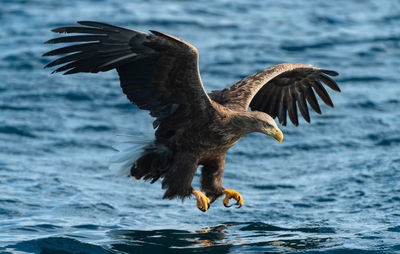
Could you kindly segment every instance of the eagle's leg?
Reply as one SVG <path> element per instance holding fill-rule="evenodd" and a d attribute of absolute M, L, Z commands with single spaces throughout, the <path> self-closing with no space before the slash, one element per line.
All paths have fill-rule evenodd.
<path fill-rule="evenodd" d="M 212 159 L 202 162 L 203 166 L 201 176 L 201 188 L 211 200 L 211 204 L 212 203 L 221 196 L 225 194 L 225 198 L 223 199 L 223 203 L 225 207 L 230 207 L 229 202 L 230 199 L 236 199 L 236 204 L 239 208 L 244 204 L 241 194 L 235 191 L 230 189 L 226 189 L 222 187 L 222 178 L 225 162 L 225 153 L 218 156 Z"/>
<path fill-rule="evenodd" d="M 193 154 L 189 152 L 179 152 L 174 155 L 173 162 L 164 177 L 162 184 L 162 186 L 166 191 L 163 198 L 173 199 L 171 198 L 179 197 L 183 199 L 192 195 L 196 197 L 197 202 L 197 206 L 200 210 L 204 212 L 208 210 L 210 205 L 210 199 L 204 194 L 199 191 L 193 189 L 192 184 L 193 178 L 198 166 L 198 161 L 197 157 Z"/>
<path fill-rule="evenodd" d="M 203 165 L 201 175 L 201 188 L 211 200 L 211 204 L 217 199 L 224 194 L 222 184 L 222 177 L 224 168 L 225 160 L 225 154 L 221 154 L 221 155 L 212 159 L 202 162 Z"/>
<path fill-rule="evenodd" d="M 243 198 L 240 193 L 237 192 L 233 190 L 229 189 L 224 189 L 223 191 L 226 196 L 225 197 L 223 200 L 223 203 L 225 207 L 229 207 L 233 205 L 229 205 L 229 200 L 232 198 L 236 200 L 236 204 L 239 209 L 243 204 L 244 203 Z"/>
<path fill-rule="evenodd" d="M 193 190 L 192 194 L 196 197 L 197 201 L 197 205 L 198 209 L 199 209 L 204 212 L 208 210 L 210 206 L 210 199 L 204 194 L 203 193 L 196 190 Z"/>

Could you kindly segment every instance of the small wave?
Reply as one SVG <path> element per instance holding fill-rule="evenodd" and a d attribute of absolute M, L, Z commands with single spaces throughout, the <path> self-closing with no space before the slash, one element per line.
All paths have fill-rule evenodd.
<path fill-rule="evenodd" d="M 315 207 L 315 205 L 306 203 L 295 203 L 294 202 L 293 207 L 302 208 L 310 208 Z"/>
<path fill-rule="evenodd" d="M 37 136 L 28 131 L 24 128 L 23 127 L 7 126 L 3 126 L 1 127 L 0 128 L 0 133 L 8 134 L 12 134 L 25 137 L 34 138 Z"/>
<path fill-rule="evenodd" d="M 9 69 L 22 70 L 33 70 L 40 64 L 38 59 L 37 56 L 32 53 L 28 52 L 30 53 L 24 52 L 26 53 L 22 53 L 13 55 L 9 55 L 5 57 L 2 58 L 2 62 L 7 63 L 7 68 Z"/>
<path fill-rule="evenodd" d="M 394 226 L 396 227 L 392 227 L 388 228 L 388 231 L 393 232 L 400 232 L 400 226 Z"/>
<path fill-rule="evenodd" d="M 268 185 L 256 185 L 252 188 L 263 190 L 268 190 L 285 189 L 295 189 L 295 186 L 291 185 L 277 184 L 279 185 L 270 185 L 266 184 Z"/>
<path fill-rule="evenodd" d="M 375 144 L 378 146 L 389 146 L 396 145 L 400 144 L 400 137 L 398 138 L 389 138 L 383 139 Z"/>
<path fill-rule="evenodd" d="M 61 94 L 60 96 L 68 100 L 73 101 L 90 101 L 93 99 L 90 96 L 85 94 L 81 92 L 69 92 L 65 94 Z"/>
<path fill-rule="evenodd" d="M 291 52 L 301 52 L 305 51 L 309 49 L 327 49 L 332 48 L 338 45 L 358 45 L 367 43 L 388 42 L 396 42 L 400 41 L 400 36 L 377 36 L 370 38 L 363 38 L 352 40 L 344 39 L 341 37 L 331 39 L 328 41 L 322 41 L 311 43 L 301 43 L 285 42 L 289 45 L 282 45 L 280 48 L 283 50 Z"/>
<path fill-rule="evenodd" d="M 398 21 L 400 20 L 400 16 L 399 14 L 395 14 L 393 15 L 389 15 L 382 17 L 380 21 L 385 24 L 387 24 L 389 22 Z"/>
<path fill-rule="evenodd" d="M 88 212 L 93 213 L 93 216 L 98 216 L 100 217 L 105 215 L 106 214 L 110 216 L 114 216 L 116 211 L 116 210 L 112 205 L 105 203 L 84 204 L 76 203 L 71 203 L 73 204 L 63 205 L 59 207 L 58 206 L 58 211 L 63 214 L 68 214 L 72 213 L 77 214 L 85 214 Z"/>
<path fill-rule="evenodd" d="M 52 146 L 56 148 L 60 148 L 75 147 L 82 147 L 83 145 L 87 145 L 83 142 L 79 142 L 72 140 L 63 140 L 65 141 L 60 141 L 52 143 Z"/>
<path fill-rule="evenodd" d="M 97 245 L 86 243 L 81 242 L 75 239 L 64 237 L 49 237 L 45 238 L 19 242 L 13 245 L 9 245 L 3 248 L 3 250 L 11 251 L 9 250 L 18 251 L 22 251 L 30 253 L 90 253 L 109 254 L 109 251 L 102 247 Z"/>
<path fill-rule="evenodd" d="M 383 111 L 384 110 L 384 106 L 382 104 L 378 104 L 374 102 L 371 100 L 367 100 L 359 102 L 355 103 L 352 103 L 345 106 L 357 109 L 368 109 L 372 110 Z"/>
<path fill-rule="evenodd" d="M 87 125 L 83 126 L 75 128 L 75 132 L 98 132 L 109 131 L 113 129 L 108 126 L 104 125 Z"/>
<path fill-rule="evenodd" d="M 335 149 L 335 145 L 338 145 L 339 143 L 338 144 L 334 144 L 331 142 L 327 140 L 324 142 L 323 142 L 311 144 L 302 143 L 294 145 L 287 149 L 293 150 L 312 151 L 332 150 Z M 343 145 L 350 146 L 356 144 L 352 144 L 348 142 L 344 142 Z"/>
<path fill-rule="evenodd" d="M 367 101 L 359 103 L 358 106 L 360 106 L 362 108 L 373 109 L 377 109 L 377 104 L 369 100 L 367 100 Z"/>
<path fill-rule="evenodd" d="M 347 83 L 364 82 L 374 82 L 381 81 L 385 80 L 380 77 L 374 76 L 354 76 L 352 77 L 344 78 L 337 80 L 341 83 Z"/>
<path fill-rule="evenodd" d="M 246 226 L 240 229 L 242 231 L 251 231 L 255 230 L 260 231 L 286 231 L 297 232 L 295 231 L 306 233 L 321 233 L 334 234 L 336 233 L 334 229 L 329 227 L 310 227 L 290 228 L 285 228 L 263 223 L 264 222 L 252 222 Z"/>
<path fill-rule="evenodd" d="M 344 24 L 347 22 L 344 22 L 333 16 L 327 16 L 323 15 L 325 16 L 315 16 L 313 19 L 314 22 L 322 23 L 330 25 Z"/>
<path fill-rule="evenodd" d="M 329 202 L 333 202 L 337 200 L 333 198 L 329 198 L 321 197 L 315 200 L 318 202 L 324 202 L 322 203 Z"/>
<path fill-rule="evenodd" d="M 62 228 L 62 227 L 51 224 L 39 224 L 37 225 L 27 226 L 15 228 L 16 229 L 10 230 L 13 232 L 34 232 L 38 233 L 49 232 L 54 232 Z"/>
<path fill-rule="evenodd" d="M 82 229 L 94 230 L 98 230 L 102 227 L 98 225 L 88 224 L 83 224 L 81 225 L 77 225 L 73 226 L 73 228 Z"/>
<path fill-rule="evenodd" d="M 388 100 L 384 103 L 389 104 L 400 104 L 400 100 L 396 99 L 391 99 L 389 100 Z"/>
<path fill-rule="evenodd" d="M 39 108 L 31 107 L 18 106 L 4 105 L 0 105 L 0 110 L 4 110 L 17 111 L 37 111 L 38 109 Z"/>
<path fill-rule="evenodd" d="M 286 51 L 299 52 L 304 51 L 308 49 L 319 49 L 333 47 L 335 44 L 331 42 L 319 42 L 321 43 L 317 43 L 305 45 L 293 45 L 281 46 L 281 49 Z"/>
<path fill-rule="evenodd" d="M 382 132 L 384 133 L 374 133 L 366 135 L 365 138 L 375 143 L 375 145 L 380 146 L 387 146 L 396 145 L 400 143 L 400 137 L 388 137 L 386 136 L 391 136 L 394 134 L 392 133 L 388 133 Z"/>
<path fill-rule="evenodd" d="M 379 254 L 383 253 L 382 251 L 378 250 L 369 250 L 350 248 L 332 248 L 332 249 L 321 251 L 305 251 L 300 253 L 305 254 Z"/>
<path fill-rule="evenodd" d="M 13 218 L 19 216 L 21 216 L 21 213 L 14 209 L 4 208 L 0 207 L 0 218 Z"/>

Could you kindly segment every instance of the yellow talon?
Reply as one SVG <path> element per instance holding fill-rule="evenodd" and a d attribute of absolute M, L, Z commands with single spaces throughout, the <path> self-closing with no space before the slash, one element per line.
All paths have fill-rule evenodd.
<path fill-rule="evenodd" d="M 210 206 L 210 200 L 206 195 L 201 192 L 194 190 L 193 190 L 192 194 L 196 197 L 197 201 L 197 205 L 198 209 L 199 209 L 204 212 L 208 210 Z"/>
<path fill-rule="evenodd" d="M 223 191 L 226 196 L 225 197 L 223 201 L 224 206 L 226 207 L 230 207 L 232 205 L 229 205 L 229 200 L 232 198 L 236 200 L 236 204 L 239 209 L 244 203 L 243 199 L 240 193 L 237 192 L 233 190 L 228 189 L 224 189 Z"/>

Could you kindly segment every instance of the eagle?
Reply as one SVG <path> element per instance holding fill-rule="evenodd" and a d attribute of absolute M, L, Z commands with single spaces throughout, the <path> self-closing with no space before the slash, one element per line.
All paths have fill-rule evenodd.
<path fill-rule="evenodd" d="M 299 123 L 298 110 L 306 121 L 310 122 L 308 104 L 317 113 L 322 114 L 315 92 L 330 108 L 334 106 L 324 86 L 340 93 L 340 88 L 330 76 L 338 76 L 337 72 L 305 64 L 284 63 L 272 66 L 245 78 L 226 88 L 206 93 L 199 71 L 199 54 L 197 49 L 187 42 L 167 33 L 151 30 L 147 33 L 117 26 L 93 21 L 77 21 L 78 25 L 55 28 L 51 32 L 59 33 L 76 34 L 56 38 L 46 41 L 47 44 L 62 43 L 74 43 L 48 52 L 42 56 L 61 56 L 44 67 L 59 66 L 52 73 L 62 72 L 66 75 L 78 73 L 96 73 L 117 69 L 122 90 L 128 99 L 141 110 L 147 110 L 154 119 L 155 138 L 143 148 L 137 157 L 128 166 L 127 175 L 139 179 L 149 180 L 153 183 L 162 178 L 162 187 L 165 191 L 163 199 L 195 197 L 197 202 L 197 208 L 205 212 L 215 200 L 224 195 L 223 204 L 228 207 L 230 199 L 234 199 L 236 207 L 241 207 L 244 202 L 242 195 L 237 191 L 222 187 L 222 180 L 227 150 L 247 134 L 257 132 L 271 136 L 281 143 L 283 139 L 283 132 L 278 128 L 275 117 L 283 127 L 287 125 L 287 116 L 296 127 Z M 192 188 L 192 181 L 199 165 L 201 166 L 200 191 Z"/>

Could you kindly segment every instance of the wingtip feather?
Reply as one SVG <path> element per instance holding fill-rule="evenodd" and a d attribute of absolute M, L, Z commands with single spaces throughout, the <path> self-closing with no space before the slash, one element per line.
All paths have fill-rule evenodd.
<path fill-rule="evenodd" d="M 331 70 L 321 69 L 321 73 L 322 72 L 331 76 L 337 76 L 340 74 L 338 72 Z"/>
<path fill-rule="evenodd" d="M 57 28 L 51 29 L 51 32 L 58 33 L 67 33 L 65 31 L 65 27 L 61 27 Z"/>

